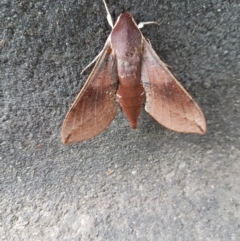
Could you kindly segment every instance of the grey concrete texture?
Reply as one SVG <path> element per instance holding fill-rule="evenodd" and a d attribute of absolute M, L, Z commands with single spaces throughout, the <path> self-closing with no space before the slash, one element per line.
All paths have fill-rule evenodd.
<path fill-rule="evenodd" d="M 157 53 L 181 83 L 200 105 L 206 117 L 208 130 L 205 136 L 176 133 L 166 129 L 160 125 L 143 110 L 140 117 L 138 130 L 132 130 L 121 110 L 117 117 L 103 133 L 92 140 L 64 147 L 60 140 L 61 127 L 65 114 L 84 83 L 91 70 L 80 76 L 81 71 L 101 50 L 111 30 L 106 19 L 106 14 L 102 1 L 69 0 L 37 1 L 0 0 L 0 79 L 1 83 L 0 102 L 1 111 L 0 120 L 0 240 L 66 240 L 166 240 L 205 240 L 240 240 L 240 37 L 240 4 L 238 0 L 159 1 L 113 0 L 107 1 L 111 13 L 114 19 L 124 10 L 131 12 L 137 21 L 158 21 L 162 25 L 149 25 L 142 29 L 143 35 L 148 38 Z"/>

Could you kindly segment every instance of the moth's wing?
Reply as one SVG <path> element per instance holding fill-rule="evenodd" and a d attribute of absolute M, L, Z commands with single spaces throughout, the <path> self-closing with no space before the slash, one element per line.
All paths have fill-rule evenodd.
<path fill-rule="evenodd" d="M 143 43 L 143 54 L 141 76 L 142 74 L 142 81 L 146 95 L 146 101 L 145 110 L 157 121 L 164 126 L 172 130 L 179 132 L 204 134 L 206 131 L 206 122 L 203 113 L 197 104 L 170 72 L 165 65 L 160 59 L 147 41 L 144 38 Z"/>
<path fill-rule="evenodd" d="M 116 115 L 118 110 L 116 101 L 117 79 L 116 59 L 115 58 L 109 40 L 108 40 L 90 75 L 85 84 L 76 98 L 65 118 L 62 128 L 62 141 L 65 145 L 90 139 L 99 134 L 110 124 Z"/>

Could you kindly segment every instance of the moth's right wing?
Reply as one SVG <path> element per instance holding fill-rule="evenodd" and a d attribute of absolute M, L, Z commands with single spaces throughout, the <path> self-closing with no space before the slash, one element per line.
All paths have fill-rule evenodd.
<path fill-rule="evenodd" d="M 142 75 L 142 81 L 146 95 L 146 101 L 145 110 L 157 121 L 164 126 L 174 131 L 186 133 L 191 133 L 204 134 L 206 131 L 206 122 L 203 114 L 199 106 L 169 71 L 164 63 L 160 59 L 150 45 L 144 38 L 143 44 Z"/>
<path fill-rule="evenodd" d="M 90 139 L 99 134 L 112 122 L 117 113 L 118 109 L 116 101 L 117 81 L 117 74 L 116 59 L 112 50 L 109 39 L 107 41 L 101 55 L 98 59 L 96 64 L 85 84 L 76 98 L 65 118 L 62 128 L 62 141 L 65 145 Z"/>

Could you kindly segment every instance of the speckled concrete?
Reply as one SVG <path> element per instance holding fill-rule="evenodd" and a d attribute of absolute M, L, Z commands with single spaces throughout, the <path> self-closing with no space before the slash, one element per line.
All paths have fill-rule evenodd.
<path fill-rule="evenodd" d="M 106 14 L 101 1 L 70 0 L 24 1 L 0 0 L 0 105 L 1 109 L 0 124 L 0 240 L 44 240 L 63 240 L 67 241 L 84 240 L 142 240 L 186 241 L 201 240 L 208 241 L 227 240 L 239 240 L 240 234 L 240 45 L 239 37 L 240 5 L 238 0 L 160 1 L 107 1 L 114 20 L 124 10 L 131 11 L 137 22 L 153 20 L 161 23 L 160 27 L 153 25 L 145 27 L 142 32 L 151 42 L 154 49 L 169 66 L 173 73 L 199 104 L 206 116 L 208 128 L 206 136 L 177 134 L 166 129 L 157 123 L 146 113 L 142 111 L 138 129 L 133 132 L 121 111 L 107 130 L 93 140 L 65 147 L 60 143 L 60 131 L 62 122 L 68 109 L 90 72 L 80 75 L 81 70 L 99 53 L 111 30 L 106 20 Z"/>

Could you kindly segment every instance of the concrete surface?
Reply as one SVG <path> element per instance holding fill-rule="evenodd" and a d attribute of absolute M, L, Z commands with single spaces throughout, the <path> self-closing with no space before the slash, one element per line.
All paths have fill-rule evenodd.
<path fill-rule="evenodd" d="M 161 26 L 151 25 L 142 30 L 143 34 L 150 39 L 153 47 L 163 60 L 170 66 L 173 73 L 200 105 L 207 118 L 208 130 L 205 136 L 178 134 L 165 129 L 153 120 L 149 115 L 142 111 L 138 129 L 134 132 L 121 112 L 107 130 L 93 140 L 69 146 L 63 146 L 60 141 L 60 129 L 65 115 L 91 70 L 89 70 L 81 77 L 80 72 L 100 51 L 110 32 L 102 2 L 79 0 L 34 1 L 0 0 L 0 77 L 1 83 L 0 104 L 1 108 L 0 213 L 0 240 L 128 240 L 212 240 L 240 240 L 240 49 L 240 4 L 238 0 L 158 1 L 107 1 L 114 19 L 124 10 L 128 10 L 134 15 L 137 22 L 153 20 L 161 22 Z"/>

